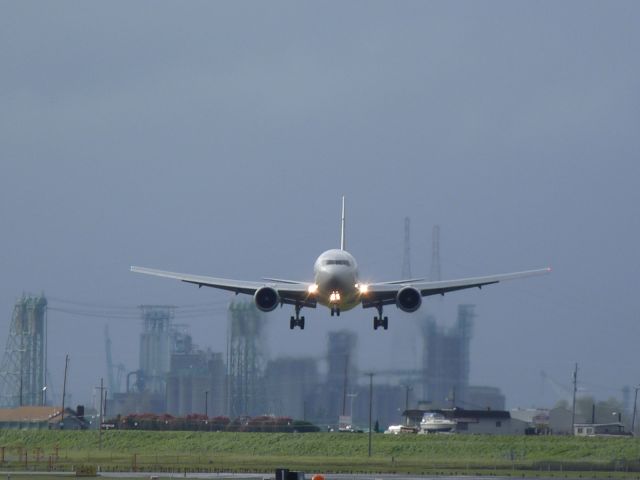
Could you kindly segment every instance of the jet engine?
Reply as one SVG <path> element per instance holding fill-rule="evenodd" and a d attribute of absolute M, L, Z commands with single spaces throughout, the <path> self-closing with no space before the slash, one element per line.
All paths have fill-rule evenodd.
<path fill-rule="evenodd" d="M 264 312 L 268 312 L 272 311 L 277 307 L 280 302 L 280 298 L 278 292 L 274 288 L 265 286 L 260 288 L 255 292 L 254 297 L 254 301 L 258 309 Z"/>
<path fill-rule="evenodd" d="M 415 312 L 421 306 L 422 298 L 420 291 L 413 287 L 404 287 L 397 292 L 396 299 L 396 304 L 398 308 L 405 312 Z"/>

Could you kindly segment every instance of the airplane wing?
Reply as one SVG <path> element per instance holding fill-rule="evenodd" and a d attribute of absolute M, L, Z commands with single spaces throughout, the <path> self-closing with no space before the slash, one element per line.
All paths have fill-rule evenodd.
<path fill-rule="evenodd" d="M 315 299 L 309 297 L 308 287 L 311 283 L 290 283 L 290 281 L 281 281 L 256 282 L 219 278 L 166 271 L 143 267 L 132 266 L 131 271 L 133 272 L 179 280 L 188 283 L 194 284 L 200 287 L 204 286 L 231 291 L 237 294 L 241 293 L 252 295 L 260 288 L 264 286 L 268 286 L 277 290 L 282 303 L 290 304 L 294 305 L 298 303 L 305 307 L 315 308 L 317 303 Z"/>
<path fill-rule="evenodd" d="M 368 285 L 368 291 L 363 297 L 362 303 L 364 308 L 374 307 L 380 305 L 394 304 L 396 301 L 396 296 L 399 290 L 408 286 L 417 289 L 423 296 L 440 295 L 459 290 L 473 288 L 481 288 L 486 285 L 490 285 L 504 281 L 546 274 L 552 272 L 550 268 L 541 269 L 479 277 L 467 278 L 454 280 L 436 281 L 429 282 L 425 281 L 388 282 L 376 283 Z"/>

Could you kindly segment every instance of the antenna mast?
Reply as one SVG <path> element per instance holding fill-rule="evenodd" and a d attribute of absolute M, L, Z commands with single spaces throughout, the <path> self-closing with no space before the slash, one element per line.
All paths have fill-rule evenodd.
<path fill-rule="evenodd" d="M 341 247 L 340 245 L 341 250 L 345 250 L 345 198 L 346 197 L 342 196 L 342 204 L 341 225 Z"/>
<path fill-rule="evenodd" d="M 432 232 L 432 255 L 430 277 L 430 281 L 441 281 L 440 251 L 440 225 L 434 225 Z"/>
<path fill-rule="evenodd" d="M 412 277 L 411 273 L 410 250 L 410 218 L 405 216 L 404 223 L 404 241 L 403 260 L 401 278 L 404 279 L 411 279 Z"/>

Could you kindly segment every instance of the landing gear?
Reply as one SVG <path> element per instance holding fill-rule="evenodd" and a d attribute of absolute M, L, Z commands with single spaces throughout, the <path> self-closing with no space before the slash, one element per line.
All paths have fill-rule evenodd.
<path fill-rule="evenodd" d="M 339 307 L 341 299 L 341 296 L 339 291 L 332 291 L 329 297 L 329 301 L 331 308 L 331 316 L 340 316 L 340 307 Z"/>
<path fill-rule="evenodd" d="M 381 327 L 385 330 L 389 329 L 388 328 L 388 317 L 384 316 L 383 318 L 383 306 L 381 302 L 380 304 L 376 305 L 376 307 L 378 311 L 379 316 L 374 316 L 373 322 L 373 326 L 374 330 L 376 330 L 380 327 Z"/>
<path fill-rule="evenodd" d="M 290 317 L 290 329 L 292 330 L 296 327 L 300 327 L 301 330 L 303 330 L 305 325 L 305 318 L 304 316 L 300 317 L 299 314 L 302 307 L 296 303 L 295 308 L 295 317 L 293 316 Z"/>
<path fill-rule="evenodd" d="M 381 327 L 385 330 L 389 329 L 388 328 L 388 317 L 384 317 L 380 318 L 376 316 L 375 318 L 374 316 L 373 324 L 374 330 L 376 330 L 380 327 Z"/>
<path fill-rule="evenodd" d="M 296 319 L 293 315 L 290 318 L 290 329 L 293 330 L 296 326 L 300 327 L 301 330 L 303 330 L 305 325 L 305 317 L 303 316 Z"/>

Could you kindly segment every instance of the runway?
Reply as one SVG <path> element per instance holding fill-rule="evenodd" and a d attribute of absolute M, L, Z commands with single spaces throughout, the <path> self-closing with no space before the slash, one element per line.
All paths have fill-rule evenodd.
<path fill-rule="evenodd" d="M 485 480 L 513 480 L 513 477 L 507 476 L 494 476 L 484 475 L 477 477 L 471 475 L 467 476 L 414 475 L 394 474 L 325 474 L 321 472 L 305 472 L 305 476 L 306 480 L 311 480 L 312 476 L 318 473 L 322 474 L 325 480 L 468 480 L 478 478 Z M 232 473 L 200 473 L 172 474 L 160 473 L 156 474 L 152 473 L 125 472 L 121 473 L 100 473 L 99 476 L 113 478 L 153 478 L 158 480 L 184 478 L 226 480 L 274 480 L 274 475 L 264 474 L 250 474 L 244 473 L 240 474 Z M 558 480 L 558 477 L 544 477 L 540 476 L 524 477 L 518 477 L 519 480 Z M 574 478 L 578 478 L 577 474 L 576 477 L 565 477 L 569 479 Z M 582 480 L 588 477 L 581 476 Z"/>

